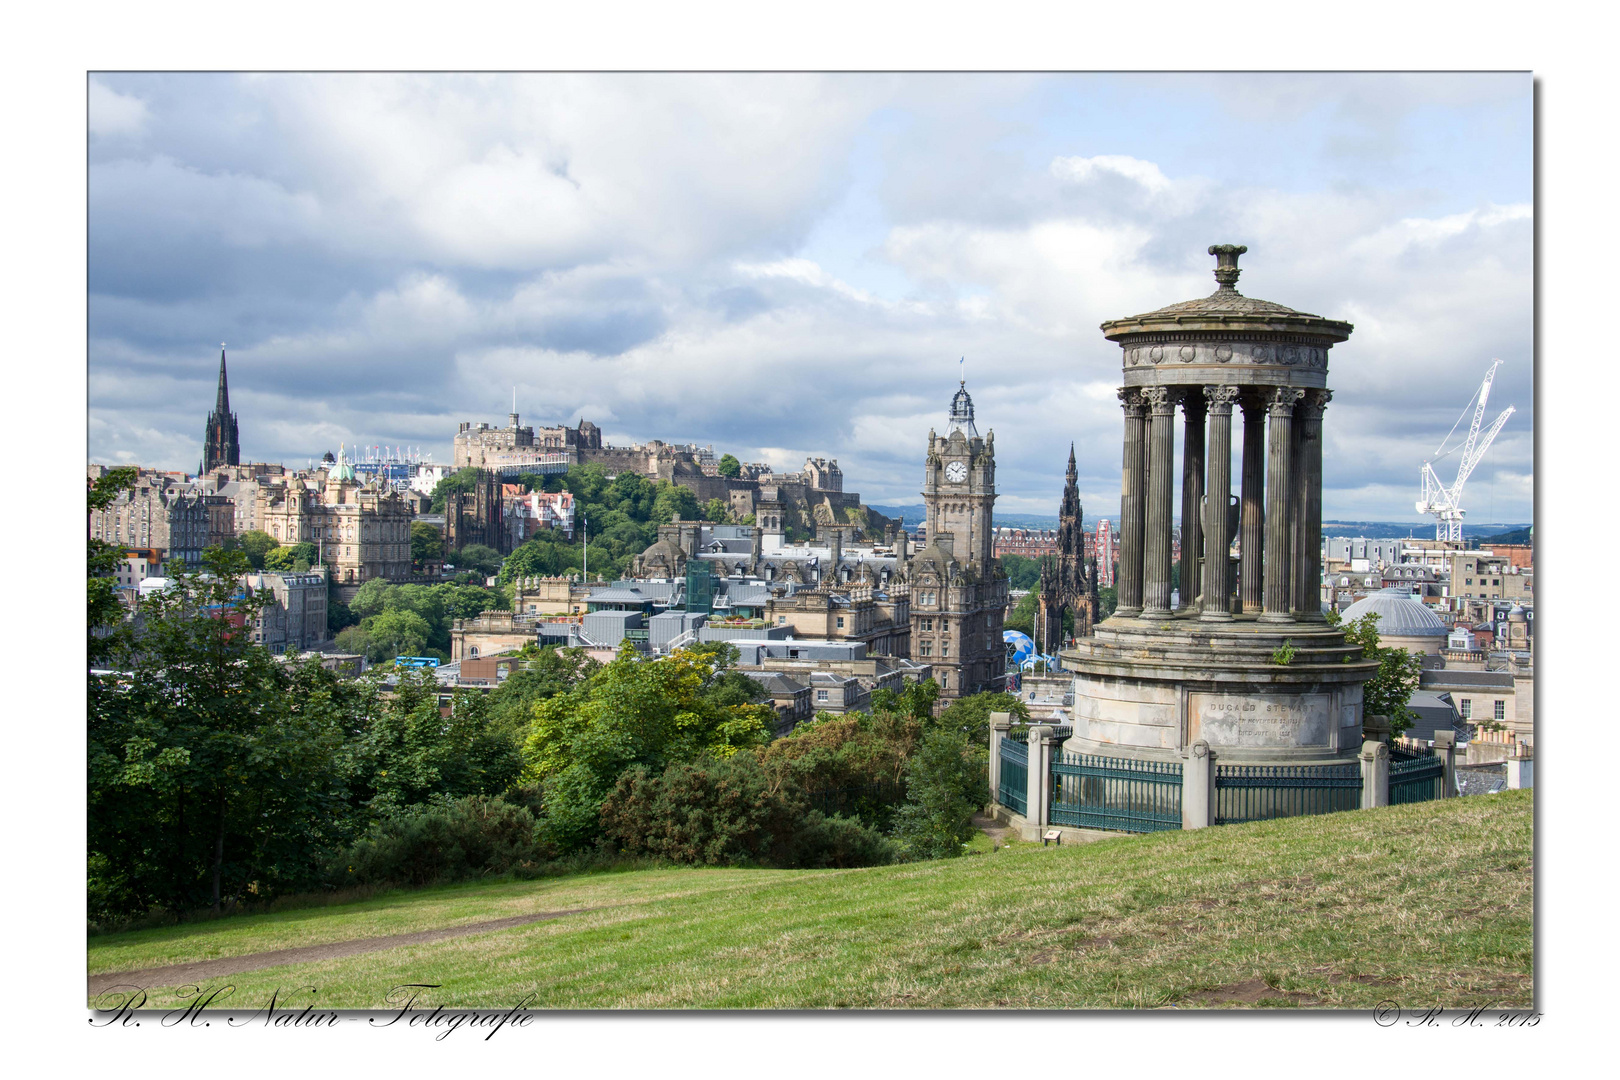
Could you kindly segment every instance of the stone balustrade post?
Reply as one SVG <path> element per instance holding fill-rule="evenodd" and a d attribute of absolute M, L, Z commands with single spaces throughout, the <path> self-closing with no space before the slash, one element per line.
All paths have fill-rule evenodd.
<path fill-rule="evenodd" d="M 988 762 L 988 775 L 989 803 L 999 806 L 999 788 L 1001 768 L 1001 744 L 1011 726 L 1011 714 L 1007 712 L 992 712 L 989 717 L 990 727 L 990 750 Z"/>
<path fill-rule="evenodd" d="M 1052 759 L 1058 738 L 1053 727 L 1046 725 L 1037 725 L 1029 729 L 1027 746 L 1028 750 L 1026 804 L 1024 840 L 1037 840 L 1050 822 Z"/>
<path fill-rule="evenodd" d="M 1458 794 L 1456 774 L 1456 756 L 1455 733 L 1451 731 L 1436 731 L 1432 740 L 1435 756 L 1440 758 L 1444 765 L 1444 771 L 1441 798 L 1449 798 Z"/>
<path fill-rule="evenodd" d="M 1364 742 L 1359 757 L 1362 780 L 1362 791 L 1361 808 L 1366 809 L 1389 806 L 1389 777 L 1390 757 L 1388 744 L 1382 741 L 1370 740 Z"/>
<path fill-rule="evenodd" d="M 1182 782 L 1182 826 L 1184 830 L 1208 827 L 1215 823 L 1215 757 L 1206 740 L 1198 740 L 1184 751 Z"/>

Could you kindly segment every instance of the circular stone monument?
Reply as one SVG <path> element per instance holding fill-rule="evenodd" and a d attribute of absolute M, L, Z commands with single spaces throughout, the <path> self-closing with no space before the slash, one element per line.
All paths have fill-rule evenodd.
<path fill-rule="evenodd" d="M 1066 748 L 1077 752 L 1173 759 L 1198 740 L 1207 742 L 1221 763 L 1321 763 L 1347 760 L 1361 749 L 1362 685 L 1378 668 L 1323 619 L 1320 601 L 1322 418 L 1331 395 L 1326 385 L 1329 349 L 1348 339 L 1353 326 L 1244 296 L 1236 290 L 1242 246 L 1215 245 L 1217 290 L 1210 296 L 1102 324 L 1103 335 L 1122 347 L 1125 419 L 1117 611 L 1061 657 L 1074 676 L 1074 732 Z M 1182 413 L 1180 604 L 1171 607 L 1177 408 Z M 1233 499 L 1232 446 L 1234 405 L 1243 413 L 1241 473 Z"/>

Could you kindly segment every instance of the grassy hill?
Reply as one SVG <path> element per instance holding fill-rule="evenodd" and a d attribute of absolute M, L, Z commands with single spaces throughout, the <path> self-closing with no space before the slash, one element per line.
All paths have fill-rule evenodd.
<path fill-rule="evenodd" d="M 845 871 L 663 869 L 391 893 L 361 902 L 90 938 L 88 956 L 91 975 L 450 927 L 545 912 L 589 909 L 548 921 L 188 982 L 235 986 L 230 1007 L 260 1009 L 278 989 L 283 1007 L 383 1008 L 389 989 L 405 983 L 441 983 L 418 998 L 418 1006 L 509 1007 L 528 995 L 534 1008 L 1102 1008 L 1272 1006 L 1367 1008 L 1386 998 L 1413 1006 L 1529 1005 L 1532 997 L 1532 802 L 1526 791 L 1361 812 L 1118 839 L 1061 848 L 1018 845 L 952 860 Z M 162 974 L 142 979 L 156 1008 L 180 1001 Z"/>

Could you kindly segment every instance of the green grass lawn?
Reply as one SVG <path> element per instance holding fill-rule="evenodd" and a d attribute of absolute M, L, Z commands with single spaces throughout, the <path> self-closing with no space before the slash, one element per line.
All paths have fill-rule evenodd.
<path fill-rule="evenodd" d="M 1532 802 L 1525 791 L 1368 811 L 1116 839 L 1062 848 L 1022 844 L 951 860 L 846 871 L 666 869 L 397 892 L 360 902 L 90 938 L 89 972 L 117 971 L 394 934 L 570 908 L 598 909 L 530 925 L 336 959 L 268 968 L 207 982 L 234 986 L 232 1008 L 261 1008 L 279 988 L 282 1002 L 330 1008 L 384 1008 L 389 989 L 405 983 L 439 983 L 417 1005 L 507 1007 L 528 995 L 533 1008 L 1098 1008 L 1276 1006 L 1367 1008 L 1387 998 L 1409 1007 L 1530 1006 L 1532 995 Z M 174 987 L 153 987 L 149 1005 L 167 1008 L 181 1000 Z"/>

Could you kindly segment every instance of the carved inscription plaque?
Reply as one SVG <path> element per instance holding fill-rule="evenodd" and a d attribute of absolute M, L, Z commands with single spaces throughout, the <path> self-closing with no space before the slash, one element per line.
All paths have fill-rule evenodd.
<path fill-rule="evenodd" d="M 1255 696 L 1194 693 L 1188 697 L 1195 732 L 1213 747 L 1278 748 L 1329 745 L 1332 719 L 1331 698 L 1327 695 L 1303 695 Z"/>

